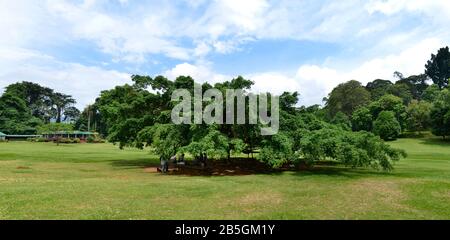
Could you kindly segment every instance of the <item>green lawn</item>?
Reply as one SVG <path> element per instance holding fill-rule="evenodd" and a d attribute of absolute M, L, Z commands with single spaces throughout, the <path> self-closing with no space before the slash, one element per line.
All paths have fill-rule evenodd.
<path fill-rule="evenodd" d="M 313 171 L 293 172 L 239 176 L 206 177 L 198 176 L 165 176 L 144 171 L 145 166 L 157 163 L 157 158 L 144 151 L 133 149 L 120 150 L 111 144 L 56 145 L 51 143 L 34 143 L 20 142 L 0 143 L 0 219 L 450 219 L 450 144 L 431 139 L 402 139 L 390 144 L 408 151 L 409 157 L 399 162 L 393 172 L 385 173 L 372 170 L 352 170 L 336 167 Z"/>

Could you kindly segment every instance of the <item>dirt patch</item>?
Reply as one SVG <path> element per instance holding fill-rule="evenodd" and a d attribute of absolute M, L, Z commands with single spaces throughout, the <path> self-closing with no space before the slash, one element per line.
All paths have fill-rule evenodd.
<path fill-rule="evenodd" d="M 16 167 L 16 169 L 32 169 L 29 167 L 23 166 L 20 166 Z"/>
<path fill-rule="evenodd" d="M 144 172 L 149 173 L 157 173 L 158 172 L 158 168 L 156 167 L 146 167 L 148 168 L 144 168 Z"/>

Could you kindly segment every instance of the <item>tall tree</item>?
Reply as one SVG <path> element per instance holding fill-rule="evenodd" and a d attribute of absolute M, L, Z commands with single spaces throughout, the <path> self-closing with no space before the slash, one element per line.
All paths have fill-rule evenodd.
<path fill-rule="evenodd" d="M 0 128 L 4 133 L 9 134 L 36 134 L 36 127 L 42 123 L 38 118 L 34 117 L 30 114 L 30 110 L 23 99 L 19 97 L 9 93 L 4 93 L 0 98 Z"/>
<path fill-rule="evenodd" d="M 448 136 L 450 136 L 450 91 L 447 89 L 443 89 L 439 94 L 435 101 L 433 102 L 433 106 L 430 113 L 431 119 L 431 125 L 432 133 L 437 136 L 441 136 L 445 139 Z"/>
<path fill-rule="evenodd" d="M 377 79 L 373 81 L 368 83 L 367 84 L 365 88 L 370 92 L 372 101 L 373 100 L 378 100 L 378 99 L 386 94 L 388 90 L 393 84 L 391 81 L 387 80 L 379 79 Z"/>
<path fill-rule="evenodd" d="M 60 93 L 54 93 L 51 98 L 54 108 L 56 112 L 56 121 L 57 123 L 61 123 L 63 115 L 66 109 L 67 109 L 77 102 L 75 100 L 72 96 Z"/>
<path fill-rule="evenodd" d="M 420 100 L 422 99 L 423 92 L 427 89 L 429 85 L 427 84 L 428 76 L 425 74 L 421 74 L 417 75 L 412 75 L 408 77 L 404 78 L 401 79 L 396 82 L 396 86 L 398 84 L 403 84 L 407 86 L 411 94 L 413 99 Z"/>
<path fill-rule="evenodd" d="M 77 107 L 71 106 L 64 109 L 63 117 L 64 115 L 63 121 L 66 122 L 66 121 L 71 122 L 75 122 L 79 119 L 81 114 L 79 109 L 75 108 Z"/>
<path fill-rule="evenodd" d="M 370 93 L 362 86 L 360 82 L 353 80 L 340 84 L 335 88 L 331 92 L 326 100 L 326 107 L 328 111 L 331 118 L 333 118 L 338 112 L 342 112 L 348 116 L 351 116 L 352 114 L 357 108 L 366 104 L 370 101 Z"/>
<path fill-rule="evenodd" d="M 389 87 L 386 92 L 386 94 L 391 94 L 398 97 L 402 99 L 404 104 L 407 105 L 410 103 L 413 98 L 410 88 L 407 84 L 398 82 L 393 85 L 389 86 Z"/>
<path fill-rule="evenodd" d="M 427 63 L 425 66 L 425 73 L 432 79 L 434 83 L 438 85 L 440 89 L 442 89 L 448 86 L 450 77 L 450 53 L 448 45 L 447 47 L 439 49 L 436 55 L 434 54 L 431 55 L 431 59 L 427 61 Z"/>
<path fill-rule="evenodd" d="M 41 86 L 38 84 L 24 81 L 12 84 L 6 87 L 5 93 L 8 93 L 18 97 L 23 100 L 33 116 L 41 119 L 45 122 L 50 122 L 50 118 L 54 117 L 54 112 L 52 106 L 52 102 L 51 98 L 55 92 L 51 89 L 46 87 Z"/>

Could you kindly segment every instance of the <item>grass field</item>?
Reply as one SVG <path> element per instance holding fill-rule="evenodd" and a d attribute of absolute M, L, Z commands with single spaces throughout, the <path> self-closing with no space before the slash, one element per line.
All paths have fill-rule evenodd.
<path fill-rule="evenodd" d="M 145 166 L 157 163 L 157 158 L 144 151 L 133 149 L 120 150 L 110 144 L 57 145 L 50 143 L 36 143 L 18 142 L 0 143 L 0 219 L 450 219 L 450 144 L 433 139 L 402 139 L 390 144 L 408 151 L 409 157 L 400 161 L 393 172 L 385 173 L 372 170 L 355 170 L 336 167 L 310 171 L 234 176 L 167 176 L 144 171 Z"/>

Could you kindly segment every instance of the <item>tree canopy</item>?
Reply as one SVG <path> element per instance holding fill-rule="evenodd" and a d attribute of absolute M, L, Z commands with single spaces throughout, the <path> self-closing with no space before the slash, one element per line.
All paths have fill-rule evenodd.
<path fill-rule="evenodd" d="M 450 77 L 450 55 L 449 46 L 439 49 L 436 55 L 434 54 L 431 55 L 431 59 L 427 61 L 427 63 L 425 66 L 425 74 L 432 79 L 434 83 L 442 89 L 448 86 Z"/>

